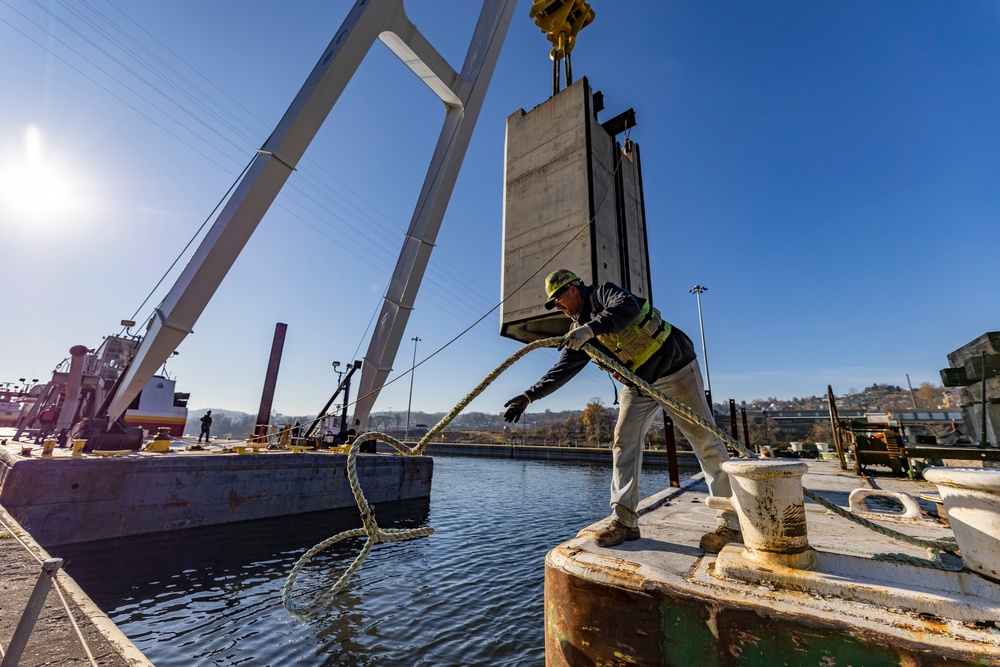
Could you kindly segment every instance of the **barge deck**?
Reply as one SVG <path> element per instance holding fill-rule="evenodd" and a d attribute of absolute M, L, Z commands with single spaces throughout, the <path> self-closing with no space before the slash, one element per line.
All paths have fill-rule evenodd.
<path fill-rule="evenodd" d="M 614 548 L 598 548 L 590 535 L 605 522 L 588 527 L 547 554 L 545 575 L 546 664 L 551 666 L 600 665 L 817 665 L 914 666 L 931 665 L 1000 665 L 1000 584 L 970 571 L 946 571 L 874 558 L 881 554 L 900 554 L 927 560 L 928 550 L 896 540 L 849 521 L 812 502 L 805 503 L 809 545 L 818 552 L 817 564 L 811 571 L 749 565 L 741 569 L 742 545 L 729 545 L 716 557 L 698 549 L 699 536 L 715 526 L 715 512 L 704 504 L 708 492 L 700 474 L 676 489 L 669 489 L 645 501 L 640 509 L 642 538 Z M 846 509 L 851 490 L 865 485 L 864 479 L 841 470 L 835 461 L 811 461 L 801 485 Z M 949 528 L 930 513 L 936 506 L 921 500 L 921 517 L 907 521 L 891 516 L 875 523 L 927 541 L 952 536 Z M 878 488 L 915 495 L 936 490 L 929 482 L 878 477 Z"/>

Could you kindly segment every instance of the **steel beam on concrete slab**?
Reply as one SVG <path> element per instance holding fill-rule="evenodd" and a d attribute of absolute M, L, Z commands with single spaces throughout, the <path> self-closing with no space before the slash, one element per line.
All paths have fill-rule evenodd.
<path fill-rule="evenodd" d="M 30 636 L 52 584 L 52 579 L 63 563 L 63 559 L 53 558 L 45 561 L 42 565 L 41 571 L 2 660 L 0 667 L 16 667 L 19 663 Z"/>

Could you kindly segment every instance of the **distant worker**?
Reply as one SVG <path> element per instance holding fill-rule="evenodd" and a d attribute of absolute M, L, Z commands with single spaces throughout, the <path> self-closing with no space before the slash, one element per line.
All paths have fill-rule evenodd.
<path fill-rule="evenodd" d="M 301 434 L 301 427 L 300 423 L 297 419 L 292 426 L 291 432 L 292 444 L 298 444 Z"/>
<path fill-rule="evenodd" d="M 662 393 L 686 405 L 709 422 L 715 423 L 707 402 L 693 344 L 684 333 L 664 320 L 650 302 L 611 283 L 587 286 L 574 272 L 562 269 L 550 274 L 545 281 L 547 310 L 555 308 L 573 320 L 573 325 L 560 344 L 562 354 L 554 366 L 532 387 L 505 403 L 504 421 L 516 423 L 530 403 L 551 394 L 564 385 L 587 365 L 590 358 L 582 347 L 591 340 Z M 598 546 L 609 547 L 640 538 L 638 507 L 643 440 L 661 406 L 652 398 L 626 382 L 621 395 L 619 415 L 614 434 L 611 494 L 612 521 L 593 536 Z M 692 444 L 706 479 L 709 493 L 714 496 L 731 496 L 730 481 L 720 464 L 729 458 L 724 444 L 705 428 L 692 425 L 672 408 L 665 409 Z M 718 513 L 716 530 L 701 537 L 700 548 L 716 554 L 728 543 L 742 540 L 738 519 L 734 512 L 726 511 Z"/>
<path fill-rule="evenodd" d="M 210 432 L 212 423 L 211 410 L 208 410 L 206 414 L 201 419 L 201 431 L 199 436 L 198 443 L 201 443 L 202 436 L 204 436 L 206 444 L 210 442 Z"/>
<path fill-rule="evenodd" d="M 49 407 L 42 411 L 39 417 L 40 427 L 36 442 L 41 443 L 52 430 L 57 420 L 57 414 L 55 410 Z"/>

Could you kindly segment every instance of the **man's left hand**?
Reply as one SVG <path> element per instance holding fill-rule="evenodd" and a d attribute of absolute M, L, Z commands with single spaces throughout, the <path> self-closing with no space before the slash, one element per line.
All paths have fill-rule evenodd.
<path fill-rule="evenodd" d="M 581 350 L 586 343 L 594 337 L 594 333 L 588 325 L 584 325 L 573 329 L 563 336 L 562 340 L 558 347 L 560 350 L 566 347 L 572 350 Z"/>

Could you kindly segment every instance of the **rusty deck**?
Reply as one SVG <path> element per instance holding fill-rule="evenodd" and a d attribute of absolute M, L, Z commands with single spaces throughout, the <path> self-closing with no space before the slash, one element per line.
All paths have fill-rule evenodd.
<path fill-rule="evenodd" d="M 718 558 L 698 549 L 699 537 L 715 525 L 715 512 L 704 505 L 707 490 L 699 475 L 680 489 L 670 489 L 645 501 L 640 509 L 642 538 L 611 549 L 598 548 L 589 535 L 605 522 L 588 527 L 575 538 L 551 550 L 545 562 L 546 663 L 551 666 L 604 665 L 782 665 L 853 666 L 1000 665 L 1000 584 L 971 573 L 944 572 L 910 564 L 872 560 L 876 554 L 901 553 L 926 560 L 927 550 L 882 535 L 844 519 L 807 500 L 806 511 L 810 545 L 821 554 L 819 571 L 798 576 L 793 572 L 751 572 L 749 582 L 723 578 L 716 567 L 720 559 L 737 564 L 741 546 L 729 545 Z M 865 486 L 864 479 L 841 470 L 835 461 L 812 461 L 802 485 L 846 509 L 850 490 Z M 926 515 L 916 521 L 884 520 L 876 523 L 925 540 L 952 535 L 946 524 Z M 881 489 L 916 494 L 935 491 L 930 483 L 879 477 L 874 483 Z M 884 586 L 877 584 L 880 576 L 888 578 Z"/>

